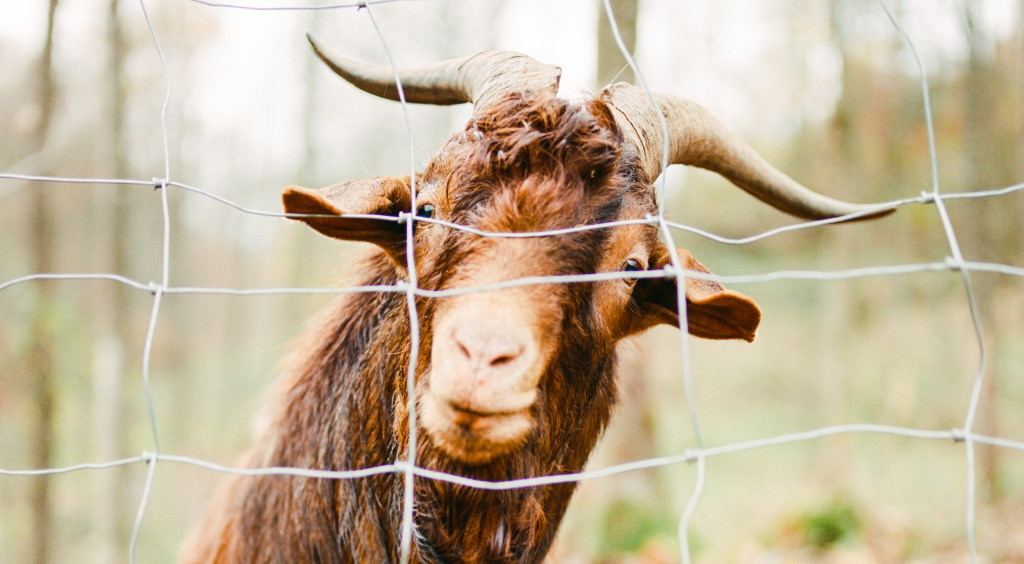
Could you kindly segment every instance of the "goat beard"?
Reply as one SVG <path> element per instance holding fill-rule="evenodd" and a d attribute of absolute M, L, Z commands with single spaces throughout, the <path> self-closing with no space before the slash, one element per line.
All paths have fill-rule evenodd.
<path fill-rule="evenodd" d="M 575 482 L 492 491 L 458 484 L 446 480 L 416 479 L 416 532 L 418 548 L 424 561 L 511 562 L 538 562 L 548 550 L 576 486 Z M 534 426 L 513 448 L 480 464 L 472 464 L 449 455 L 429 430 L 419 427 L 416 463 L 419 467 L 478 480 L 497 482 L 576 472 L 582 469 L 609 416 L 615 393 L 611 369 L 615 360 L 611 355 L 593 365 L 592 379 L 585 382 L 571 381 L 555 373 L 545 375 L 536 404 L 531 410 Z M 408 449 L 404 426 L 397 435 L 402 448 Z M 404 404 L 397 419 L 407 422 Z M 570 400 L 570 404 L 553 402 L 556 397 Z"/>

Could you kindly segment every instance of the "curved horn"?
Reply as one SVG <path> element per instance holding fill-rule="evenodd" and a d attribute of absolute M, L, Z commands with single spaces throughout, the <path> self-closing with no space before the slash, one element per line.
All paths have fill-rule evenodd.
<path fill-rule="evenodd" d="M 415 103 L 446 105 L 473 102 L 476 111 L 489 105 L 506 92 L 515 91 L 549 91 L 557 94 L 561 68 L 541 63 L 523 54 L 506 51 L 483 51 L 475 55 L 425 66 L 397 69 L 406 100 Z M 355 86 L 371 94 L 395 101 L 399 100 L 394 70 L 389 67 L 367 65 L 350 60 L 328 50 L 311 34 L 306 36 L 318 57 L 337 74 Z"/>
<path fill-rule="evenodd" d="M 680 97 L 653 95 L 667 122 L 670 137 L 668 163 L 696 166 L 714 171 L 757 198 L 784 212 L 807 219 L 823 219 L 852 214 L 862 214 L 854 219 L 877 217 L 892 212 L 893 208 L 880 209 L 877 205 L 852 204 L 818 194 L 798 183 L 771 165 L 700 105 Z M 642 165 L 653 181 L 662 171 L 662 129 L 654 106 L 643 89 L 622 82 L 606 87 L 599 97 L 612 108 L 619 127 L 627 143 L 637 151 Z"/>

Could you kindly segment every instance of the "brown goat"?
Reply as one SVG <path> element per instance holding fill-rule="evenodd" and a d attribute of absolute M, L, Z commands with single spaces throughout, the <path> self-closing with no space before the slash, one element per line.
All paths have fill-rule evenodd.
<path fill-rule="evenodd" d="M 418 287 L 428 290 L 467 289 L 531 277 L 589 273 L 623 273 L 619 278 L 577 284 L 536 283 L 416 300 L 422 345 L 416 363 L 417 430 L 408 429 L 407 378 L 410 361 L 410 325 L 404 293 L 357 293 L 339 300 L 301 347 L 276 392 L 271 418 L 247 460 L 247 465 L 346 470 L 389 464 L 406 457 L 410 432 L 418 432 L 417 466 L 484 480 L 505 480 L 581 471 L 609 418 L 616 396 L 614 375 L 616 342 L 659 324 L 680 325 L 676 278 L 631 274 L 665 269 L 672 255 L 649 222 L 536 237 L 481 236 L 435 221 L 416 221 L 412 248 Z M 637 88 L 619 84 L 580 104 L 556 98 L 558 70 L 517 54 L 486 52 L 475 56 L 398 73 L 408 101 L 441 104 L 473 101 L 475 114 L 464 130 L 454 136 L 417 177 L 414 201 L 408 177 L 359 179 L 318 190 L 290 187 L 283 194 L 285 210 L 327 236 L 376 244 L 363 263 L 363 284 L 389 286 L 409 280 L 405 224 L 350 214 L 397 216 L 403 212 L 492 232 L 523 234 L 622 220 L 641 220 L 658 212 L 651 183 L 662 171 L 661 129 L 655 107 L 661 108 L 670 130 L 668 161 L 711 168 L 775 207 L 806 217 L 829 217 L 871 210 L 816 195 L 774 170 L 696 105 L 673 97 L 657 97 L 658 107 Z M 402 475 L 384 474 L 366 478 L 339 480 L 282 476 L 230 477 L 183 553 L 187 562 L 397 562 L 404 492 Z M 492 492 L 419 477 L 415 480 L 412 562 L 539 562 L 545 557 L 575 487 L 572 483 Z M 685 287 L 687 331 L 702 338 L 752 340 L 761 315 L 754 302 L 711 281 L 687 277 Z M 394 99 L 397 94 L 390 70 L 362 66 L 326 52 L 314 43 L 317 53 L 331 68 L 364 90 Z M 678 250 L 679 268 L 708 272 L 684 250 Z"/>

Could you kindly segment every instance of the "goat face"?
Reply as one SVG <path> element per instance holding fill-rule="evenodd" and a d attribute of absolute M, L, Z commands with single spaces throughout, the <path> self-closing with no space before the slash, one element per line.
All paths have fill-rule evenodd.
<path fill-rule="evenodd" d="M 841 202 L 810 191 L 771 166 L 700 106 L 678 97 L 650 94 L 627 84 L 612 85 L 581 106 L 556 98 L 560 69 L 512 52 L 488 52 L 418 68 L 395 70 L 358 64 L 328 51 L 310 37 L 315 52 L 333 71 L 364 91 L 395 100 L 400 86 L 408 102 L 437 104 L 474 103 L 473 120 L 434 157 L 418 180 L 414 200 L 408 178 L 376 178 L 349 182 L 316 191 L 293 187 L 283 194 L 286 212 L 321 216 L 299 218 L 327 236 L 375 243 L 385 250 L 400 273 L 406 272 L 406 226 L 392 221 L 340 215 L 416 213 L 489 232 L 524 233 L 646 217 L 657 212 L 650 182 L 660 174 L 665 163 L 694 165 L 713 170 L 775 208 L 804 218 L 875 217 L 890 210 Z M 698 337 L 752 339 L 761 315 L 753 301 L 707 280 L 688 278 L 681 293 L 674 279 L 623 276 L 618 279 L 569 286 L 548 281 L 422 301 L 422 324 L 429 338 L 418 361 L 417 396 L 426 433 L 449 456 L 466 464 L 482 464 L 523 445 L 574 385 L 556 377 L 585 373 L 584 358 L 610 359 L 616 341 L 660 323 L 680 325 L 678 295 L 685 294 L 687 330 Z M 657 229 L 645 224 L 540 237 L 483 237 L 437 223 L 417 222 L 412 249 L 418 286 L 433 290 L 454 290 L 493 285 L 512 280 L 566 274 L 664 269 L 673 253 L 657 240 Z M 706 272 L 686 251 L 678 250 L 682 268 Z"/>
<path fill-rule="evenodd" d="M 483 236 L 446 225 L 452 223 L 491 233 L 526 234 L 618 220 L 641 219 L 656 212 L 653 194 L 637 165 L 624 156 L 609 108 L 597 101 L 584 108 L 545 94 L 525 97 L 517 93 L 477 116 L 435 156 L 417 180 L 416 215 L 438 221 L 416 221 L 414 233 L 415 271 L 420 288 L 447 291 L 446 297 L 422 301 L 421 324 L 432 338 L 423 347 L 417 390 L 423 429 L 448 456 L 467 464 L 481 464 L 517 449 L 558 405 L 551 396 L 552 378 L 564 378 L 564 358 L 571 347 L 607 357 L 619 339 L 660 323 L 678 324 L 676 285 L 667 279 L 629 277 L 629 271 L 660 270 L 670 261 L 668 250 L 657 239 L 657 229 L 647 223 L 545 236 Z M 410 182 L 402 177 L 350 182 L 318 191 L 290 187 L 284 194 L 286 212 L 329 215 L 347 213 L 392 215 L 411 209 Z M 753 302 L 712 282 L 693 280 L 686 287 L 690 330 L 702 337 L 752 339 L 761 314 Z M 327 236 L 376 242 L 391 256 L 395 268 L 404 273 L 407 263 L 404 226 L 379 220 L 341 217 L 305 217 L 300 219 Z M 564 275 L 624 271 L 622 278 L 574 285 L 545 281 L 501 287 L 508 281 Z M 704 270 L 684 250 L 684 267 Z M 484 291 L 458 292 L 465 289 L 490 288 Z"/>

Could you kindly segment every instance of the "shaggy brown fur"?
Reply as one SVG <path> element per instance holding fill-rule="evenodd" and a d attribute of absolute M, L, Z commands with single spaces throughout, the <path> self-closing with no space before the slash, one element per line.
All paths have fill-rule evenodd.
<path fill-rule="evenodd" d="M 417 401 L 426 410 L 419 424 L 417 464 L 425 468 L 487 480 L 504 480 L 580 471 L 609 418 L 616 397 L 614 374 L 616 341 L 658 323 L 677 323 L 675 281 L 663 279 L 622 280 L 594 283 L 529 286 L 456 298 L 417 300 L 422 345 L 417 362 Z M 418 204 L 434 206 L 433 216 L 485 230 L 523 232 L 643 217 L 656 211 L 650 181 L 623 149 L 608 108 L 598 101 L 579 106 L 548 95 L 515 94 L 476 118 L 434 157 L 419 180 Z M 410 333 L 404 294 L 362 293 L 339 299 L 301 346 L 273 397 L 272 417 L 247 459 L 247 465 L 347 470 L 386 464 L 405 458 L 408 436 L 406 379 Z M 398 560 L 403 488 L 400 474 L 338 481 L 279 476 L 230 477 L 183 554 L 186 562 L 386 562 Z M 416 269 L 421 288 L 445 289 L 530 276 L 618 271 L 634 257 L 643 268 L 661 268 L 668 259 L 655 228 L 645 225 L 526 239 L 486 238 L 420 221 L 415 231 Z M 568 484 L 490 492 L 426 479 L 416 479 L 413 562 L 539 562 L 545 557 L 575 486 Z M 467 411 L 456 425 L 428 409 L 439 394 L 438 347 L 446 347 L 450 318 L 485 323 L 488 317 L 521 308 L 532 312 L 525 331 L 539 342 L 534 402 L 513 416 L 529 430 L 492 435 L 471 430 L 494 419 Z M 294 189 L 285 195 L 288 212 L 383 212 L 409 208 L 408 179 L 372 179 L 317 192 Z M 406 278 L 404 235 L 385 223 L 311 217 L 303 221 L 329 236 L 375 242 L 380 247 L 363 262 L 364 284 L 390 285 Z M 746 300 L 711 283 L 711 289 L 688 305 L 694 319 L 710 319 L 712 338 L 752 338 L 758 312 L 751 301 L 721 307 L 712 296 Z M 509 398 L 506 384 L 489 382 L 465 392 L 498 402 Z"/>

